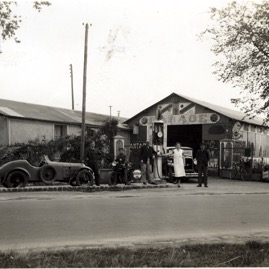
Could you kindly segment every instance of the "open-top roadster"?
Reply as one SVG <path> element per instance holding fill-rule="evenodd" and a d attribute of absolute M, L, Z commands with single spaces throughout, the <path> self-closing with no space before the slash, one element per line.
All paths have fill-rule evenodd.
<path fill-rule="evenodd" d="M 9 162 L 5 164 L 0 167 L 0 180 L 2 185 L 7 188 L 25 187 L 27 183 L 34 182 L 42 182 L 48 185 L 52 184 L 54 181 L 58 181 L 67 182 L 71 185 L 75 185 L 79 186 L 87 184 L 92 183 L 94 178 L 94 174 L 91 168 L 86 166 L 82 163 L 74 163 L 56 162 L 49 160 L 48 156 L 43 156 L 43 159 L 39 167 L 31 165 L 27 160 L 17 160 Z"/>

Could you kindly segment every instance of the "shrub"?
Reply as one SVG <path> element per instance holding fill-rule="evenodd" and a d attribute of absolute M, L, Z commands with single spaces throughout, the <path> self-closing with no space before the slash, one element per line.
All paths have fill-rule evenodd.
<path fill-rule="evenodd" d="M 7 162 L 20 159 L 24 159 L 29 161 L 32 165 L 37 166 L 40 164 L 41 159 L 43 155 L 48 155 L 49 158 L 54 161 L 69 162 L 80 162 L 80 158 L 81 136 L 65 136 L 67 137 L 60 138 L 56 140 L 53 140 L 46 142 L 45 139 L 36 139 L 27 143 L 17 144 L 0 148 L 0 166 Z M 113 160 L 113 139 L 116 134 L 118 121 L 114 119 L 110 120 L 107 120 L 95 134 L 91 137 L 86 137 L 85 142 L 85 153 L 90 144 L 91 141 L 95 141 L 96 145 L 101 151 L 100 161 L 101 167 L 109 167 L 109 165 Z"/>

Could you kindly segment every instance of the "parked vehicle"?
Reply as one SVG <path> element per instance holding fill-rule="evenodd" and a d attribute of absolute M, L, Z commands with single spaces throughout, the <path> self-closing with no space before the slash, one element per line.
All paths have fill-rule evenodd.
<path fill-rule="evenodd" d="M 115 161 L 111 164 L 112 166 L 113 171 L 110 178 L 111 185 L 122 184 L 124 184 L 132 182 L 133 178 L 133 171 L 132 167 L 130 163 L 125 164 L 121 164 Z M 125 177 L 125 175 L 127 178 L 127 183 Z M 126 175 L 124 174 L 127 173 Z M 126 170 L 127 168 L 127 172 Z"/>
<path fill-rule="evenodd" d="M 190 147 L 181 147 L 185 156 L 184 161 L 185 162 L 184 165 L 186 176 L 187 179 L 192 178 L 198 178 L 198 172 L 197 163 L 196 159 L 193 158 L 193 149 Z M 174 170 L 174 168 L 173 157 L 169 157 L 168 156 L 166 166 L 167 164 L 167 169 L 170 183 L 171 182 L 173 182 Z M 167 147 L 166 151 L 167 151 L 168 154 L 172 154 L 172 153 L 175 148 L 176 147 Z"/>
<path fill-rule="evenodd" d="M 42 161 L 39 167 L 33 166 L 26 160 L 17 160 L 9 162 L 5 164 L 0 167 L 0 180 L 2 185 L 7 188 L 25 187 L 27 183 L 34 182 L 42 182 L 48 185 L 52 184 L 55 181 L 60 181 L 67 182 L 72 186 L 76 185 L 79 186 L 87 184 L 92 182 L 94 178 L 94 174 L 91 168 L 86 166 L 82 163 L 75 163 L 55 162 L 50 160 L 47 156 L 43 156 Z"/>

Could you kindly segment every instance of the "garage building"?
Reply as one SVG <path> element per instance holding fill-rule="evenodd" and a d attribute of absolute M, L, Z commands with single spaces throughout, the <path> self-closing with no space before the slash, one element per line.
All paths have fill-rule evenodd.
<path fill-rule="evenodd" d="M 268 126 L 263 125 L 263 119 L 248 119 L 244 113 L 219 106 L 182 95 L 173 93 L 124 122 L 133 130 L 130 139 L 132 148 L 139 148 L 146 140 L 150 140 L 155 146 L 158 152 L 165 152 L 167 147 L 174 146 L 176 142 L 180 142 L 182 146 L 192 147 L 195 155 L 201 142 L 205 142 L 211 154 L 210 167 L 217 169 L 219 174 L 221 170 L 227 170 L 232 169 L 232 163 L 242 156 L 251 157 L 254 161 L 267 163 L 269 155 L 269 143 Z M 230 160 L 229 164 L 225 164 L 226 152 L 228 151 Z"/>

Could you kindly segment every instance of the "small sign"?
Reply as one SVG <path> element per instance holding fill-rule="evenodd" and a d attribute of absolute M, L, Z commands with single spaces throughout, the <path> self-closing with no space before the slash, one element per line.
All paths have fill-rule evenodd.
<path fill-rule="evenodd" d="M 141 178 L 142 175 L 140 170 L 136 169 L 138 170 L 134 170 L 133 172 L 133 176 L 136 180 L 137 179 Z"/>

